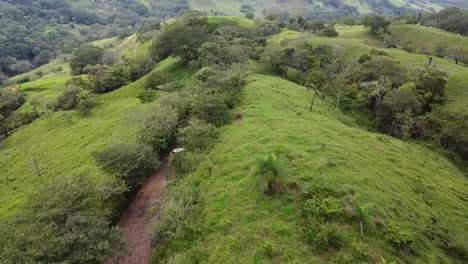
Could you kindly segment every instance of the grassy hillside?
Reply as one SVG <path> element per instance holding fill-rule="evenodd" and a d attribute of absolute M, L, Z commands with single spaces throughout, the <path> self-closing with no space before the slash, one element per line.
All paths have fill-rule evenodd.
<path fill-rule="evenodd" d="M 244 16 L 244 13 L 251 12 L 260 17 L 268 13 L 275 13 L 285 15 L 301 15 L 312 18 L 328 19 L 339 16 L 366 14 L 374 13 L 382 15 L 393 15 L 397 14 L 399 10 L 406 9 L 424 11 L 434 11 L 439 10 L 445 6 L 455 6 L 468 8 L 468 5 L 462 0 L 451 1 L 448 5 L 445 0 L 427 1 L 394 0 L 386 1 L 354 0 L 333 1 L 319 0 L 308 1 L 298 0 L 275 1 L 273 0 L 247 0 L 243 1 L 225 0 L 220 1 L 214 0 L 190 0 L 189 2 L 192 9 L 210 12 L 216 12 L 227 15 Z"/>
<path fill-rule="evenodd" d="M 463 52 L 468 53 L 468 38 L 466 37 L 435 28 L 425 27 L 414 25 L 396 25 L 390 27 L 390 32 L 397 40 L 398 45 L 402 48 L 411 52 L 435 54 L 439 52 L 446 56 L 451 57 L 455 56 L 455 52 L 450 49 L 459 48 Z"/>
<path fill-rule="evenodd" d="M 336 26 L 339 33 L 338 38 L 327 38 L 315 37 L 305 34 L 301 34 L 291 31 L 286 31 L 279 35 L 273 38 L 279 45 L 283 41 L 291 41 L 295 39 L 306 39 L 314 43 L 328 44 L 343 53 L 346 58 L 352 61 L 357 61 L 362 54 L 367 53 L 372 49 L 376 48 L 368 37 L 367 32 L 362 26 Z M 468 112 L 468 106 L 466 103 L 468 99 L 468 87 L 464 84 L 468 83 L 468 68 L 461 65 L 456 65 L 454 61 L 449 59 L 434 58 L 433 63 L 439 68 L 444 70 L 449 74 L 449 78 L 446 89 L 447 94 L 449 101 L 446 106 L 447 110 L 455 112 Z M 427 65 L 427 55 L 412 54 L 399 49 L 384 49 L 378 48 L 387 52 L 394 58 L 409 66 L 414 65 Z M 468 46 L 468 43 L 464 44 L 468 39 L 467 37 L 454 36 L 460 39 L 459 45 Z M 451 39 L 442 39 L 440 43 L 450 43 Z M 429 38 L 422 29 L 420 29 L 421 35 L 425 35 Z M 453 34 L 443 32 L 448 35 L 453 36 Z"/>
<path fill-rule="evenodd" d="M 1 194 L 0 199 L 0 218 L 13 215 L 17 207 L 25 202 L 25 198 L 40 182 L 33 164 L 35 158 L 46 183 L 64 175 L 77 174 L 81 172 L 89 172 L 98 183 L 110 178 L 95 166 L 92 153 L 103 149 L 117 142 L 127 142 L 135 139 L 135 114 L 149 106 L 141 104 L 137 96 L 143 88 L 140 80 L 116 91 L 100 96 L 98 100 L 99 104 L 90 117 L 82 118 L 75 111 L 57 112 L 44 116 L 33 123 L 16 132 L 4 142 L 0 152 L 0 190 Z M 156 70 L 169 70 L 178 61 L 172 58 L 160 63 Z M 184 76 L 176 76 L 183 80 Z"/>
<path fill-rule="evenodd" d="M 313 113 L 308 111 L 312 93 L 300 86 L 276 77 L 252 75 L 245 90 L 245 97 L 242 105 L 236 112 L 242 114 L 243 120 L 223 129 L 221 138 L 199 169 L 185 180 L 197 183 L 200 190 L 200 201 L 193 219 L 198 236 L 196 241 L 176 241 L 168 254 L 178 260 L 186 263 L 197 259 L 213 263 L 349 263 L 359 247 L 371 256 L 369 262 L 377 263 L 382 258 L 410 263 L 451 263 L 450 259 L 422 235 L 431 228 L 438 230 L 449 228 L 450 243 L 466 249 L 466 197 L 468 193 L 466 178 L 444 157 L 420 145 L 369 132 L 346 125 L 346 118 L 336 114 L 325 101 L 319 100 Z M 300 193 L 317 179 L 321 179 L 343 189 L 352 190 L 344 205 L 349 210 L 358 204 L 371 204 L 370 219 L 365 226 L 365 235 L 360 238 L 358 221 L 338 216 L 330 219 L 328 223 L 338 223 L 340 228 L 338 232 L 345 237 L 347 245 L 343 250 L 323 251 L 308 244 L 303 227 L 307 225 L 300 212 L 303 205 Z M 276 152 L 287 172 L 287 192 L 278 198 L 266 196 L 260 192 L 258 179 L 255 175 L 257 157 Z M 394 223 L 406 232 L 414 232 L 416 239 L 413 246 L 414 256 L 394 250 L 385 237 L 382 225 Z"/>

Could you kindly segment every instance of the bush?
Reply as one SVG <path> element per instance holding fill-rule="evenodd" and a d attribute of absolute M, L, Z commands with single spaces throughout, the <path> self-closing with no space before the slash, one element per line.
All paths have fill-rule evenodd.
<path fill-rule="evenodd" d="M 172 168 L 176 171 L 177 175 L 181 176 L 186 175 L 190 173 L 199 166 L 199 165 L 203 160 L 203 154 L 199 152 L 194 152 L 185 151 L 178 153 L 174 153 L 170 155 L 170 164 Z"/>
<path fill-rule="evenodd" d="M 231 122 L 232 118 L 231 114 L 228 107 L 222 98 L 217 94 L 206 94 L 204 95 L 200 95 L 194 103 L 193 108 L 193 115 L 197 118 L 205 121 L 218 127 L 225 125 Z"/>
<path fill-rule="evenodd" d="M 88 65 L 95 65 L 100 63 L 104 54 L 104 50 L 102 48 L 94 46 L 89 44 L 85 44 L 78 49 L 73 53 L 69 63 L 71 70 L 74 75 L 78 75 L 83 73 L 83 69 Z"/>
<path fill-rule="evenodd" d="M 62 94 L 57 99 L 54 108 L 56 110 L 64 110 L 62 111 L 71 110 L 77 108 L 80 103 L 89 98 L 89 92 L 85 91 L 85 90 L 76 86 L 69 86 L 64 89 L 64 90 Z"/>
<path fill-rule="evenodd" d="M 122 232 L 117 228 L 112 228 L 106 219 L 108 212 L 106 208 L 102 208 L 100 202 L 100 194 L 89 179 L 90 176 L 68 177 L 58 177 L 43 187 L 36 186 L 39 190 L 29 197 L 28 202 L 16 218 L 10 220 L 0 228 L 0 260 L 5 263 L 61 263 L 65 262 L 80 264 L 99 263 L 109 256 L 117 256 L 124 253 L 124 245 L 121 240 Z"/>
<path fill-rule="evenodd" d="M 386 227 L 385 234 L 385 238 L 396 248 L 408 251 L 410 250 L 410 247 L 414 240 L 414 235 L 413 233 L 391 223 Z"/>
<path fill-rule="evenodd" d="M 158 96 L 158 94 L 154 91 L 150 90 L 146 90 L 141 92 L 140 92 L 137 97 L 139 100 L 140 98 L 140 102 L 144 104 L 150 103 L 156 100 Z"/>
<path fill-rule="evenodd" d="M 175 132 L 179 124 L 179 118 L 176 111 L 174 109 L 165 107 L 160 107 L 155 109 L 150 110 L 143 118 L 143 126 L 141 127 L 139 133 L 141 143 L 142 142 L 153 147 L 156 152 L 161 153 L 167 149 L 170 144 L 174 142 L 175 136 Z"/>
<path fill-rule="evenodd" d="M 147 76 L 144 81 L 144 87 L 148 89 L 158 89 L 159 86 L 164 84 L 168 82 L 170 79 L 167 73 L 166 72 L 158 71 L 154 71 Z"/>
<path fill-rule="evenodd" d="M 198 190 L 192 185 L 186 182 L 184 182 L 171 189 L 166 201 L 165 200 L 164 206 L 160 209 L 161 215 L 152 225 L 150 228 L 150 239 L 154 247 L 169 240 L 179 237 L 186 229 L 187 220 L 190 216 L 192 214 L 193 208 L 196 204 L 198 197 Z"/>
<path fill-rule="evenodd" d="M 260 183 L 259 181 L 261 191 L 270 194 L 274 194 L 278 195 L 283 192 L 284 187 L 286 182 L 286 172 L 283 166 L 274 154 L 269 154 L 257 160 L 257 174 L 260 178 Z"/>
<path fill-rule="evenodd" d="M 339 225 L 326 223 L 320 226 L 319 231 L 313 241 L 316 246 L 322 249 L 327 250 L 333 249 L 338 250 L 344 247 L 347 243 L 346 238 L 342 234 L 343 231 L 339 229 Z"/>
<path fill-rule="evenodd" d="M 193 119 L 189 121 L 188 126 L 179 130 L 178 135 L 178 143 L 188 151 L 202 151 L 208 148 L 213 145 L 218 136 L 217 130 L 214 126 L 203 121 L 198 119 Z"/>
<path fill-rule="evenodd" d="M 332 25 L 328 25 L 330 26 L 327 26 L 319 32 L 319 35 L 322 36 L 333 38 L 331 37 L 337 37 L 339 34 L 336 30 L 334 26 Z"/>
<path fill-rule="evenodd" d="M 94 74 L 91 79 L 90 84 L 91 90 L 96 93 L 105 93 L 113 91 L 129 83 L 130 79 L 130 73 L 127 68 L 121 67 L 115 67 L 109 70 L 104 67 L 96 70 Z"/>
<path fill-rule="evenodd" d="M 92 109 L 93 109 L 96 107 L 97 103 L 97 101 L 95 97 L 94 96 L 90 96 L 80 101 L 80 102 L 77 108 L 78 113 L 83 117 L 89 116 L 91 113 Z"/>
<path fill-rule="evenodd" d="M 137 186 L 142 185 L 158 165 L 158 157 L 150 146 L 138 143 L 136 144 L 119 144 L 101 152 L 95 153 L 94 156 L 97 163 L 103 170 L 110 174 L 112 174 L 124 181 L 130 186 Z"/>

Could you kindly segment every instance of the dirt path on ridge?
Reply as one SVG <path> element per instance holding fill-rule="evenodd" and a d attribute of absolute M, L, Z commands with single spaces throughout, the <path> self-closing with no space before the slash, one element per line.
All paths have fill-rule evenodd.
<path fill-rule="evenodd" d="M 130 251 L 130 255 L 125 256 L 118 261 L 115 261 L 110 258 L 103 262 L 103 264 L 149 264 L 152 250 L 146 229 L 148 225 L 154 217 L 147 210 L 162 201 L 162 192 L 165 188 L 167 183 L 167 178 L 173 175 L 174 171 L 168 166 L 168 158 L 165 158 L 161 163 L 159 168 L 154 173 L 146 182 L 136 196 L 127 210 L 125 211 L 120 220 L 118 226 L 125 230 L 126 234 L 124 240 Z"/>

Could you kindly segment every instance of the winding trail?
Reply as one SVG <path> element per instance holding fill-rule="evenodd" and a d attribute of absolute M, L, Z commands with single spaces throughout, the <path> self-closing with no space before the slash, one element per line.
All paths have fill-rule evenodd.
<path fill-rule="evenodd" d="M 165 188 L 169 177 L 173 175 L 174 171 L 168 166 L 168 158 L 165 158 L 161 163 L 159 167 L 143 186 L 121 218 L 118 225 L 125 230 L 126 234 L 124 240 L 128 247 L 130 254 L 119 259 L 118 261 L 110 258 L 104 261 L 103 264 L 149 264 L 152 250 L 146 229 L 146 228 L 155 217 L 148 212 L 148 209 L 162 202 L 162 192 Z"/>

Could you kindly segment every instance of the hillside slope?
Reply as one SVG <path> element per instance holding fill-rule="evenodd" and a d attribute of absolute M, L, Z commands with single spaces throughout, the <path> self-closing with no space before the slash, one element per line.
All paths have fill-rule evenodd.
<path fill-rule="evenodd" d="M 356 62 L 363 53 L 368 53 L 373 49 L 378 49 L 383 50 L 391 56 L 405 65 L 409 66 L 418 65 L 427 65 L 427 55 L 413 54 L 400 49 L 390 48 L 377 48 L 369 37 L 366 30 L 361 26 L 336 26 L 340 36 L 336 38 L 327 38 L 311 36 L 310 34 L 303 34 L 293 31 L 285 31 L 272 39 L 279 45 L 286 45 L 287 42 L 294 41 L 301 41 L 306 40 L 315 43 L 330 45 L 344 55 L 346 59 L 352 62 Z M 468 106 L 466 103 L 468 99 L 468 86 L 464 85 L 468 82 L 468 68 L 460 64 L 456 65 L 452 58 L 438 58 L 434 57 L 433 63 L 437 67 L 447 72 L 449 76 L 446 89 L 448 100 L 445 109 L 453 112 L 464 113 L 468 113 Z M 441 31 L 433 28 L 433 31 L 442 32 L 457 39 L 456 43 L 464 48 L 468 38 Z M 440 43 L 447 46 L 456 42 L 451 38 L 446 38 L 438 37 L 434 44 Z M 428 40 L 432 34 L 432 30 L 426 31 L 420 29 L 414 33 L 421 35 Z M 412 38 L 407 41 L 411 43 L 414 38 Z M 409 28 L 414 28 L 414 26 L 409 26 Z M 406 39 L 402 36 L 402 40 Z"/>
<path fill-rule="evenodd" d="M 245 13 L 252 12 L 258 16 L 262 16 L 268 13 L 274 13 L 282 15 L 286 17 L 290 16 L 299 15 L 315 19 L 330 19 L 350 15 L 360 15 L 373 13 L 385 16 L 389 16 L 401 14 L 407 11 L 435 11 L 448 6 L 454 6 L 462 8 L 468 8 L 468 3 L 462 0 L 440 0 L 422 1 L 400 0 L 390 0 L 392 1 L 380 0 L 375 1 L 369 0 L 340 0 L 336 1 L 326 0 L 288 0 L 284 1 L 266 0 L 247 0 L 243 1 L 225 0 L 220 1 L 214 0 L 189 0 L 192 9 L 200 10 L 222 14 L 241 16 Z"/>
<path fill-rule="evenodd" d="M 184 181 L 194 182 L 198 186 L 200 195 L 190 226 L 200 235 L 192 242 L 185 236 L 166 247 L 165 256 L 172 256 L 174 260 L 188 263 L 196 259 L 212 263 L 356 263 L 363 251 L 365 263 L 376 263 L 384 259 L 410 263 L 462 263 L 451 258 L 438 246 L 436 237 L 433 242 L 427 237 L 430 230 L 437 232 L 448 229 L 446 237 L 449 244 L 462 251 L 467 249 L 466 234 L 467 213 L 465 209 L 468 192 L 466 177 L 443 156 L 420 145 L 369 132 L 346 125 L 346 118 L 335 113 L 325 101 L 317 100 L 314 112 L 308 111 L 312 93 L 300 86 L 276 77 L 253 74 L 245 90 L 245 97 L 242 105 L 236 111 L 243 116 L 243 120 L 225 128 L 219 141 L 200 168 Z M 349 190 L 351 194 L 342 202 L 346 212 L 332 217 L 326 224 L 339 224 L 338 236 L 343 236 L 346 244 L 342 249 L 325 250 L 307 243 L 307 222 L 303 217 L 303 201 L 300 194 L 318 180 L 326 181 L 339 189 Z M 279 197 L 270 197 L 260 192 L 256 175 L 256 158 L 270 153 L 276 153 L 287 171 L 287 192 Z M 414 239 L 409 254 L 393 249 L 384 230 L 395 224 L 403 232 L 410 232 Z M 370 204 L 369 221 L 365 223 L 364 236 L 359 236 L 359 221 L 353 218 L 355 206 Z M 154 263 L 161 259 L 156 254 Z"/>
<path fill-rule="evenodd" d="M 132 33 L 141 25 L 150 20 L 159 19 L 163 20 L 183 13 L 188 7 L 185 0 L 176 1 L 160 0 L 140 0 L 118 1 L 114 0 L 98 1 L 55 1 L 23 1 L 8 0 L 0 2 L 0 84 L 9 77 L 23 73 L 46 63 L 58 54 L 69 53 L 81 44 L 95 40 L 112 37 L 121 34 L 125 36 Z"/>

